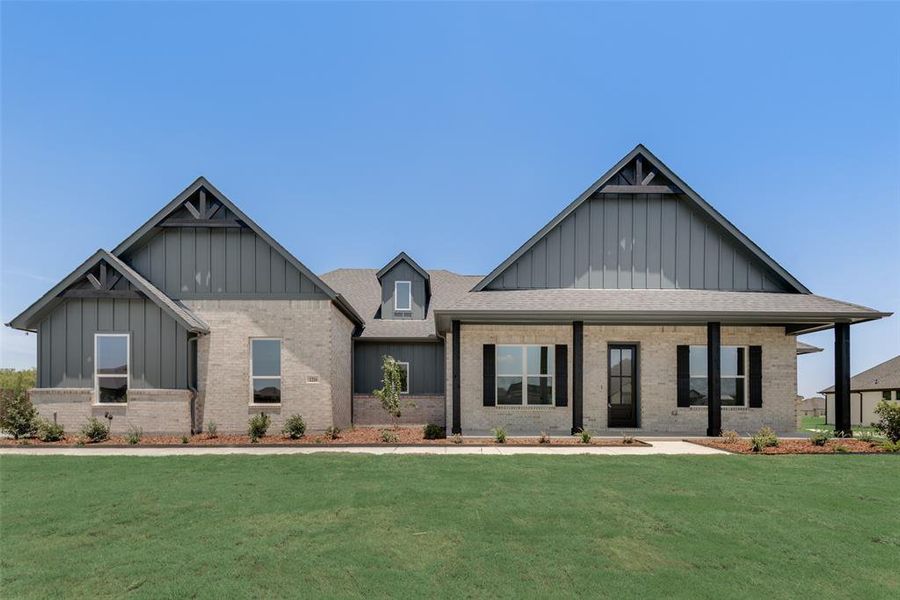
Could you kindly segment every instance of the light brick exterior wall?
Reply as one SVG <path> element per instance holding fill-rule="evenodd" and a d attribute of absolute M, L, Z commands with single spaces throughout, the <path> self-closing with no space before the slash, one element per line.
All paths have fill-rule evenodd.
<path fill-rule="evenodd" d="M 264 411 L 272 418 L 270 434 L 279 432 L 286 418 L 294 414 L 302 415 L 311 431 L 324 430 L 336 422 L 349 424 L 351 342 L 347 319 L 327 300 L 195 300 L 184 302 L 210 326 L 210 334 L 200 337 L 198 343 L 198 421 L 204 425 L 214 420 L 220 432 L 246 433 L 249 418 Z M 257 337 L 282 338 L 282 405 L 251 405 L 250 380 L 250 339 Z"/>
<path fill-rule="evenodd" d="M 572 326 L 487 325 L 461 324 L 461 424 L 464 433 L 483 433 L 498 425 L 513 433 L 567 433 L 571 430 Z M 622 430 L 607 428 L 607 345 L 611 343 L 636 343 L 639 347 L 639 429 L 647 432 L 705 434 L 707 423 L 706 407 L 677 408 L 676 346 L 683 344 L 706 345 L 706 328 L 681 326 L 614 326 L 584 325 L 584 427 L 590 431 L 603 434 Z M 482 403 L 482 344 L 567 344 L 569 348 L 569 402 L 567 407 L 484 407 Z M 722 430 L 734 429 L 743 434 L 767 425 L 781 432 L 794 431 L 796 420 L 794 400 L 796 396 L 796 340 L 779 327 L 728 327 L 722 326 L 722 345 L 762 345 L 762 408 L 742 408 L 722 407 Z M 448 334 L 446 360 L 447 369 L 446 406 L 448 420 L 452 414 L 452 335 Z"/>
<path fill-rule="evenodd" d="M 434 424 L 445 427 L 445 397 L 440 395 L 422 396 L 408 396 L 404 395 L 401 399 L 401 416 L 397 422 L 403 425 L 417 425 Z M 362 426 L 385 426 L 394 424 L 392 418 L 384 411 L 378 398 L 370 395 L 358 395 L 353 395 L 354 424 Z"/>
<path fill-rule="evenodd" d="M 190 402 L 191 392 L 187 390 L 149 389 L 129 389 L 127 404 L 93 404 L 93 390 L 85 388 L 36 388 L 28 392 L 33 404 L 41 416 L 50 421 L 55 421 L 62 425 L 68 435 L 77 435 L 91 416 L 103 420 L 107 413 L 112 415 L 111 434 L 124 434 L 132 426 L 142 429 L 145 434 L 167 434 L 186 435 L 190 433 Z"/>

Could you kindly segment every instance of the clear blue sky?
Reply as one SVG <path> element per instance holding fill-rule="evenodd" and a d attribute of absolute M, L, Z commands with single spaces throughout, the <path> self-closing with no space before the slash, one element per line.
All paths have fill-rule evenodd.
<path fill-rule="evenodd" d="M 98 248 L 112 248 L 198 175 L 204 174 L 313 270 L 322 272 L 341 266 L 379 267 L 402 248 L 426 266 L 482 275 L 493 268 L 638 142 L 643 142 L 716 207 L 815 293 L 900 312 L 900 4 L 887 4 L 432 4 L 21 4 L 2 2 L 2 319 L 5 323 Z M 900 317 L 852 328 L 854 372 L 900 353 Z M 832 384 L 831 332 L 803 338 L 829 350 L 799 359 L 801 394 Z M 34 365 L 34 338 L 3 328 L 0 366 Z"/>

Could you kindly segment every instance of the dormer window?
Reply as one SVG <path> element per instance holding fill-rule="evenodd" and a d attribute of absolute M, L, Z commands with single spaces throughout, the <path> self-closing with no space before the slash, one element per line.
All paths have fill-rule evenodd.
<path fill-rule="evenodd" d="M 394 294 L 395 304 L 395 312 L 408 312 L 412 310 L 412 287 L 410 281 L 396 281 L 395 284 Z"/>

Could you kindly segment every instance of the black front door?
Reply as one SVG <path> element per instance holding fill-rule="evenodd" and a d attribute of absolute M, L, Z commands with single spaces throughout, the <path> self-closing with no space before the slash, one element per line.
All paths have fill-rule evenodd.
<path fill-rule="evenodd" d="M 608 354 L 608 427 L 637 427 L 638 365 L 638 349 L 636 345 L 630 344 L 609 345 Z"/>

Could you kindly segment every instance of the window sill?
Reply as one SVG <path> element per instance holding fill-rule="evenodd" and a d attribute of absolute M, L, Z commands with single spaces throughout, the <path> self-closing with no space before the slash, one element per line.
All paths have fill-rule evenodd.
<path fill-rule="evenodd" d="M 267 407 L 280 408 L 282 405 L 282 403 L 252 403 L 252 402 L 247 405 L 252 408 L 263 408 Z"/>
<path fill-rule="evenodd" d="M 567 407 L 558 407 L 554 405 L 495 405 L 495 409 L 503 410 L 507 409 L 517 411 L 547 411 L 559 408 L 569 408 Z"/>
<path fill-rule="evenodd" d="M 734 411 L 738 412 L 751 410 L 751 408 L 755 408 L 757 407 L 737 406 L 722 406 L 721 409 L 723 411 Z M 689 409 L 699 411 L 707 411 L 709 407 L 705 406 L 690 406 Z"/>
<path fill-rule="evenodd" d="M 92 402 L 91 406 L 100 408 L 121 407 L 128 407 L 128 402 L 120 403 L 108 403 Z"/>

